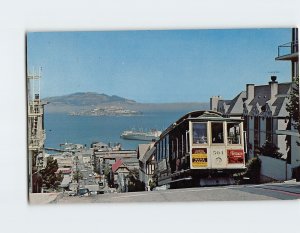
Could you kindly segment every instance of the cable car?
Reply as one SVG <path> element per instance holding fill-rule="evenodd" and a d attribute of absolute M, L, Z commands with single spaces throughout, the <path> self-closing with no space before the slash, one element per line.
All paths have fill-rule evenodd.
<path fill-rule="evenodd" d="M 154 153 L 156 164 L 154 175 L 158 186 L 164 185 L 168 185 L 172 188 L 191 186 L 204 186 L 234 184 L 233 174 L 245 171 L 245 151 L 243 127 L 243 120 L 223 117 L 220 113 L 212 111 L 195 111 L 186 114 L 166 129 L 161 135 L 159 139 L 154 145 L 156 148 Z"/>

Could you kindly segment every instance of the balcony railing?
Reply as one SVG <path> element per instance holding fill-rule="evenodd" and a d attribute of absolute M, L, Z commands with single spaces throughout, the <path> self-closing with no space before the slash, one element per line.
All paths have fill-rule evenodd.
<path fill-rule="evenodd" d="M 43 112 L 43 107 L 38 105 L 29 105 L 28 110 L 28 116 L 39 116 L 43 115 L 44 111 Z"/>
<path fill-rule="evenodd" d="M 292 42 L 286 43 L 282 45 L 278 46 L 278 57 L 289 55 L 295 53 L 299 52 L 298 51 L 298 41 L 294 41 Z"/>

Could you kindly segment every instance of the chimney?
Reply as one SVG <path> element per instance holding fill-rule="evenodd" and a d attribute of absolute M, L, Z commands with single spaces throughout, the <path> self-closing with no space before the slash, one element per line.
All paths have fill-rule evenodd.
<path fill-rule="evenodd" d="M 270 88 L 270 99 L 274 99 L 275 97 L 278 93 L 278 82 L 276 81 L 277 77 L 275 76 L 271 76 L 271 80 L 273 80 L 269 82 Z"/>
<path fill-rule="evenodd" d="M 221 96 L 214 96 L 210 98 L 210 110 L 213 111 L 218 111 L 218 103 L 220 99 L 221 101 Z"/>
<path fill-rule="evenodd" d="M 254 97 L 254 84 L 247 84 L 246 87 L 246 95 L 248 101 L 249 99 L 249 101 L 253 99 Z"/>

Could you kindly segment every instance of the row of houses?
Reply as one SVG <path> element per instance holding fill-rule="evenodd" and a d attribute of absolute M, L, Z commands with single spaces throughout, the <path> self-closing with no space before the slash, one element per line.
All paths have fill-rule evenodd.
<path fill-rule="evenodd" d="M 114 188 L 119 192 L 127 192 L 129 183 L 129 174 L 134 174 L 135 171 L 138 171 L 139 165 L 137 157 L 137 150 L 122 150 L 120 144 L 116 144 L 110 145 L 100 142 L 91 145 L 91 148 L 93 148 L 93 159 L 94 171 L 99 174 L 107 177 L 107 182 L 109 187 Z"/>
<path fill-rule="evenodd" d="M 284 180 L 293 178 L 292 170 L 300 166 L 300 152 L 298 144 L 299 140 L 299 133 L 293 126 L 293 120 L 290 114 L 287 110 L 287 105 L 289 101 L 289 97 L 293 87 L 292 79 L 296 77 L 299 78 L 298 32 L 296 28 L 292 30 L 292 41 L 283 45 L 278 46 L 278 56 L 274 59 L 280 61 L 289 61 L 291 64 L 291 82 L 279 83 L 276 76 L 271 76 L 271 80 L 267 84 L 263 85 L 247 84 L 244 90 L 239 93 L 231 100 L 224 100 L 219 96 L 213 96 L 210 100 L 210 106 L 211 110 L 221 112 L 224 116 L 232 118 L 239 118 L 244 119 L 244 128 L 246 132 L 247 142 L 247 152 L 248 160 L 258 155 L 262 161 L 262 177 L 266 179 Z M 260 148 L 267 145 L 274 145 L 274 148 L 278 148 L 277 155 L 271 154 L 262 156 Z M 282 51 L 283 47 L 285 50 L 284 54 Z"/>
<path fill-rule="evenodd" d="M 233 100 L 224 100 L 219 96 L 215 96 L 211 98 L 210 105 L 211 110 L 220 112 L 227 117 L 244 119 L 244 128 L 247 133 L 248 155 L 250 159 L 258 154 L 258 150 L 267 141 L 273 143 L 279 147 L 279 151 L 283 154 L 282 158 L 286 159 L 290 149 L 286 150 L 287 144 L 286 136 L 282 135 L 276 134 L 276 129 L 286 129 L 289 124 L 289 114 L 286 109 L 286 106 L 291 88 L 291 82 L 287 83 L 278 83 L 276 80 L 277 76 L 272 76 L 270 82 L 266 85 L 262 85 L 246 84 L 246 91 L 243 91 L 236 96 Z"/>
<path fill-rule="evenodd" d="M 153 153 L 155 149 L 154 142 L 152 142 L 148 144 L 139 144 L 136 150 L 122 150 L 120 146 L 116 148 L 111 146 L 104 143 L 97 143 L 98 146 L 92 145 L 93 151 L 94 149 L 93 156 L 94 171 L 101 175 L 106 176 L 108 185 L 111 188 L 116 188 L 117 192 L 126 192 L 130 191 L 130 186 L 131 185 L 137 186 L 131 190 L 136 191 L 150 190 L 149 181 L 152 182 L 152 176 L 154 172 L 155 164 L 154 155 Z M 130 183 L 134 182 L 134 184 L 130 184 Z"/>

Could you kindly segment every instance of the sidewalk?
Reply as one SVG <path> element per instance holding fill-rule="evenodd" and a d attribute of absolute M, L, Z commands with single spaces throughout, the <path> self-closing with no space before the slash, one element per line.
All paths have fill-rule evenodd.
<path fill-rule="evenodd" d="M 293 179 L 289 180 L 283 181 L 283 183 L 290 184 L 300 184 L 300 182 L 297 182 L 296 179 Z"/>
<path fill-rule="evenodd" d="M 297 194 L 300 194 L 300 182 L 296 182 L 296 179 L 291 179 L 293 180 L 288 180 L 281 183 L 265 184 L 265 187 L 275 190 L 286 191 L 284 192 L 289 192 Z"/>
<path fill-rule="evenodd" d="M 30 193 L 29 196 L 29 204 L 31 205 L 35 205 L 56 203 L 58 199 L 62 197 L 63 195 L 63 193 Z"/>

